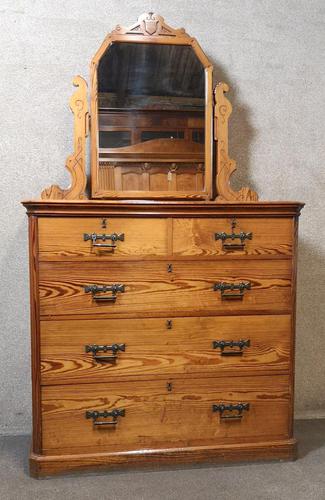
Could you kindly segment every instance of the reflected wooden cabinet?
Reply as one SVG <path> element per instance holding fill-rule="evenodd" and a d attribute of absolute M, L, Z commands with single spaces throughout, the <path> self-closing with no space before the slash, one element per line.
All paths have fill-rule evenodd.
<path fill-rule="evenodd" d="M 196 40 L 181 29 L 173 29 L 156 13 L 143 14 L 129 29 L 118 25 L 106 38 L 91 63 L 90 90 L 82 76 L 74 77 L 76 90 L 69 103 L 74 116 L 74 150 L 65 163 L 72 177 L 68 189 L 53 185 L 43 191 L 40 200 L 25 201 L 29 219 L 33 409 L 33 436 L 29 470 L 34 477 L 73 471 L 170 463 L 222 462 L 294 458 L 296 447 L 293 430 L 295 303 L 298 217 L 303 204 L 296 202 L 259 202 L 256 193 L 248 188 L 233 191 L 229 180 L 236 167 L 228 152 L 228 122 L 232 107 L 225 95 L 229 87 L 221 82 L 212 90 L 212 66 Z M 90 136 L 91 174 L 87 182 L 86 157 L 88 135 Z"/>
<path fill-rule="evenodd" d="M 148 110 L 111 112 L 99 108 L 99 145 L 98 178 L 99 190 L 104 192 L 117 191 L 122 192 L 126 195 L 131 192 L 167 193 L 194 193 L 198 195 L 204 192 L 205 187 L 204 136 L 204 113 L 188 111 L 164 111 L 160 109 L 155 111 Z"/>

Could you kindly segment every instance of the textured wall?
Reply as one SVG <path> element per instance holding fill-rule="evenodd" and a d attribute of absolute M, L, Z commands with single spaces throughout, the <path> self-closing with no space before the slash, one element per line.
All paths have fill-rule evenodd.
<path fill-rule="evenodd" d="M 209 57 L 215 64 L 215 78 L 229 83 L 233 89 L 231 94 L 234 110 L 231 122 L 231 155 L 237 159 L 239 170 L 234 179 L 235 187 L 248 184 L 259 192 L 262 200 L 300 200 L 308 203 L 301 218 L 300 239 L 296 382 L 297 412 L 325 413 L 325 334 L 325 291 L 324 189 L 325 81 L 325 9 L 323 0 L 177 0 L 145 1 L 106 0 L 0 0 L 0 44 L 2 55 L 0 81 L 1 235 L 0 258 L 1 355 L 0 364 L 0 433 L 30 432 L 29 324 L 28 307 L 27 222 L 20 200 L 37 198 L 43 188 L 53 182 L 63 185 L 69 181 L 64 169 L 64 162 L 72 147 L 72 121 L 68 107 L 72 78 L 76 73 L 88 77 L 88 64 L 107 32 L 117 24 L 132 24 L 141 13 L 151 7 L 163 15 L 173 27 L 185 26 L 189 33 L 197 37 Z"/>

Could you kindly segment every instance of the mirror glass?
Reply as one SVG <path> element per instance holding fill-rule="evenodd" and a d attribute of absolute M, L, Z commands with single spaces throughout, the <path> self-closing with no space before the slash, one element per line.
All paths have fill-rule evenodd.
<path fill-rule="evenodd" d="M 98 110 L 99 186 L 101 191 L 116 191 L 202 192 L 204 188 L 205 130 L 205 70 L 191 46 L 144 43 L 121 42 L 112 44 L 103 55 L 98 66 Z"/>

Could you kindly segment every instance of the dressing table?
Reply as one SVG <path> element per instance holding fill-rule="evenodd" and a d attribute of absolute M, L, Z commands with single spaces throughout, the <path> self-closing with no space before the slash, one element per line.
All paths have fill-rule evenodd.
<path fill-rule="evenodd" d="M 43 190 L 40 200 L 24 202 L 29 218 L 33 410 L 33 436 L 29 470 L 34 477 L 81 470 L 95 470 L 148 465 L 293 459 L 297 450 L 293 430 L 295 308 L 298 217 L 303 204 L 296 202 L 262 202 L 249 187 L 234 191 L 229 180 L 237 166 L 228 153 L 228 122 L 232 109 L 227 97 L 228 85 L 222 82 L 213 87 L 213 67 L 196 40 L 181 29 L 170 28 L 161 16 L 151 13 L 143 15 L 130 27 L 117 26 L 106 38 L 92 59 L 89 87 L 80 75 L 73 80 L 76 89 L 69 103 L 74 117 L 74 150 L 65 163 L 72 180 L 68 189 L 53 185 Z M 90 180 L 86 172 L 86 140 L 90 137 Z"/>

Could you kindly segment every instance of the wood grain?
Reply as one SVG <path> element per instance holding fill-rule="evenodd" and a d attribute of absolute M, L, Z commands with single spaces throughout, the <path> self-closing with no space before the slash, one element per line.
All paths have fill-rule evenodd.
<path fill-rule="evenodd" d="M 227 464 L 242 462 L 247 462 L 283 460 L 295 460 L 297 456 L 297 443 L 295 439 L 284 439 L 277 441 L 262 441 L 257 443 L 222 445 L 213 445 L 201 447 L 191 447 L 147 450 L 125 452 L 73 454 L 63 455 L 39 455 L 31 452 L 29 460 L 31 477 L 39 478 L 66 473 L 88 471 L 106 471 L 124 468 L 142 468 L 156 466 L 158 469 L 165 465 L 183 466 L 193 464 L 205 463 L 212 464 Z"/>
<path fill-rule="evenodd" d="M 111 218 L 68 218 L 60 217 L 58 218 L 39 218 L 39 234 L 40 260 L 90 260 L 141 259 L 145 257 L 150 258 L 167 255 L 167 218 L 155 219 Z M 90 241 L 84 241 L 84 233 L 89 234 L 95 233 L 100 234 L 125 233 L 124 241 L 116 241 L 116 249 L 95 249 Z M 106 229 L 103 225 L 103 219 L 106 219 Z M 113 243 L 108 239 L 105 243 Z"/>
<path fill-rule="evenodd" d="M 186 318 L 173 318 L 171 327 L 167 328 L 166 319 L 96 320 L 41 321 L 41 384 L 63 384 L 114 381 L 132 376 L 136 379 L 153 376 L 163 378 L 167 375 L 194 377 L 204 374 L 211 376 L 220 376 L 229 375 L 236 376 L 288 371 L 290 364 L 291 316 L 253 316 Z M 94 360 L 93 355 L 85 352 L 85 345 L 91 344 L 102 345 L 109 345 L 126 343 L 126 351 L 118 353 L 118 359 L 114 364 Z M 213 349 L 213 340 L 239 340 L 249 338 L 251 345 L 244 352 L 242 356 L 223 356 L 220 349 Z"/>
<path fill-rule="evenodd" d="M 256 377 L 228 378 L 226 387 L 222 379 L 201 378 L 194 381 L 190 379 L 168 380 L 172 385 L 172 392 L 167 392 L 166 381 L 153 380 L 115 383 L 60 386 L 42 387 L 43 450 L 45 454 L 91 452 L 108 451 L 122 451 L 160 448 L 238 443 L 252 443 L 264 440 L 288 439 L 288 412 L 290 393 L 288 376 Z M 114 408 L 125 408 L 125 417 L 119 417 L 117 427 L 94 427 L 91 420 L 85 419 L 85 411 L 90 410 L 110 410 Z M 249 402 L 250 407 L 241 420 L 225 421 L 220 419 L 219 413 L 212 412 L 212 403 Z"/>
<path fill-rule="evenodd" d="M 231 234 L 231 218 L 217 218 L 213 219 L 195 218 L 173 218 L 173 252 L 174 256 L 185 257 L 203 257 L 205 258 L 223 256 L 227 255 L 233 258 L 240 256 L 246 256 L 263 257 L 267 256 L 278 257 L 292 256 L 293 234 L 293 228 L 294 222 L 292 218 L 285 219 L 271 218 L 257 219 L 241 218 L 236 221 L 237 225 L 234 231 L 237 234 L 241 232 L 252 233 L 252 239 L 245 240 L 245 248 L 242 250 L 224 250 L 221 240 L 215 240 L 215 233 L 224 233 Z M 228 239 L 226 243 L 230 244 L 241 243 L 239 239 L 232 240 Z"/>
<path fill-rule="evenodd" d="M 83 266 L 70 262 L 40 262 L 40 312 L 43 317 L 85 316 L 94 315 L 98 317 L 136 317 L 140 314 L 145 317 L 226 315 L 224 314 L 289 313 L 291 306 L 291 263 L 287 260 L 244 261 L 240 260 L 229 263 L 222 261 L 216 266 L 213 261 L 191 262 L 171 262 L 173 272 L 168 272 L 168 266 L 163 262 L 146 262 L 129 264 L 128 262 L 111 263 L 108 267 L 104 263 L 86 262 Z M 121 283 L 125 285 L 125 293 L 118 293 L 116 303 L 94 302 L 91 293 L 85 293 L 84 286 L 93 284 L 103 285 Z M 245 290 L 243 300 L 222 300 L 220 292 L 212 290 L 215 282 L 226 282 L 230 283 L 251 282 L 251 290 Z"/>
<path fill-rule="evenodd" d="M 38 250 L 38 218 L 34 216 L 29 216 L 29 267 L 30 289 L 30 316 L 31 348 L 32 355 L 31 364 L 32 388 L 32 451 L 35 453 L 40 453 L 42 449 L 42 437 L 41 402 L 41 390 L 40 385 L 41 381 L 40 340 L 40 324 L 39 301 L 39 273 Z"/>
<path fill-rule="evenodd" d="M 143 219 L 121 218 L 106 218 L 106 228 L 103 228 L 103 218 L 84 218 L 76 219 L 59 217 L 57 218 L 40 218 L 39 223 L 40 260 L 137 260 L 145 258 L 150 259 L 154 257 L 166 258 L 168 254 L 167 218 L 154 219 L 150 218 Z M 172 224 L 172 249 L 173 257 L 179 259 L 212 258 L 229 257 L 280 258 L 292 256 L 293 219 L 268 218 L 264 219 L 240 219 L 237 223 L 236 234 L 241 231 L 253 233 L 252 240 L 245 240 L 245 249 L 232 251 L 224 250 L 221 240 L 215 240 L 215 233 L 222 232 L 231 233 L 231 218 L 222 218 L 216 217 L 215 219 L 203 218 L 171 218 Z M 90 241 L 84 241 L 83 237 L 85 233 L 89 234 L 94 233 L 101 234 L 124 233 L 125 241 L 118 241 L 116 249 L 95 249 Z M 237 244 L 239 239 L 232 242 Z"/>
<path fill-rule="evenodd" d="M 175 200 L 164 201 L 160 200 L 154 200 L 150 202 L 143 200 L 80 200 L 72 202 L 68 200 L 26 200 L 21 203 L 27 208 L 27 213 L 31 213 L 35 215 L 53 217 L 69 217 L 73 216 L 98 217 L 118 216 L 129 217 L 152 217 L 159 218 L 164 216 L 183 217 L 214 217 L 218 216 L 227 217 L 253 217 L 257 218 L 270 217 L 282 218 L 298 216 L 305 203 L 291 201 L 269 202 L 243 202 L 239 201 L 235 202 L 220 204 L 216 203 L 204 203 L 197 200 L 193 201 Z"/>
<path fill-rule="evenodd" d="M 80 75 L 73 78 L 73 85 L 79 89 L 72 95 L 70 102 L 70 108 L 74 116 L 74 152 L 66 159 L 66 167 L 71 176 L 71 184 L 69 188 L 63 189 L 56 185 L 52 185 L 42 191 L 41 196 L 44 199 L 51 199 L 58 200 L 63 199 L 78 200 L 87 198 L 86 191 L 87 184 L 86 165 L 86 137 L 88 136 L 89 128 L 88 98 L 87 95 L 87 83 Z"/>
<path fill-rule="evenodd" d="M 258 194 L 245 186 L 238 191 L 234 191 L 230 185 L 230 180 L 231 176 L 236 169 L 236 161 L 230 158 L 228 149 L 229 143 L 228 124 L 229 118 L 232 112 L 232 106 L 229 100 L 224 96 L 229 90 L 229 86 L 225 83 L 221 82 L 216 85 L 214 92 L 215 97 L 214 116 L 214 137 L 216 144 L 216 181 L 217 201 L 220 202 L 240 200 L 249 202 L 258 200 Z"/>

